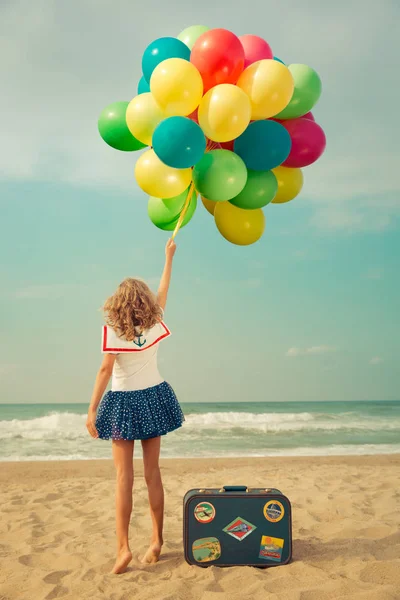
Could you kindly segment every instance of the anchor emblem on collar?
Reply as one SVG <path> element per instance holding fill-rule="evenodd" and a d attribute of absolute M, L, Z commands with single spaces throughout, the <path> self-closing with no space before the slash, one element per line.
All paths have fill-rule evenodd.
<path fill-rule="evenodd" d="M 140 334 L 133 341 L 134 344 L 140 348 L 144 346 L 145 345 L 147 340 L 145 338 L 143 342 L 141 339 L 143 336 L 144 335 Z M 137 339 L 138 341 L 135 340 Z"/>

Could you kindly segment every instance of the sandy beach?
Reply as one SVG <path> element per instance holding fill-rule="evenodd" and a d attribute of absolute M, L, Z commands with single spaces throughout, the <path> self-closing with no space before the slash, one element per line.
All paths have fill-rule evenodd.
<path fill-rule="evenodd" d="M 165 544 L 161 561 L 157 565 L 143 566 L 138 559 L 147 547 L 150 528 L 141 460 L 135 462 L 135 496 L 131 535 L 134 559 L 127 573 L 117 576 L 108 574 L 114 559 L 114 473 L 111 461 L 85 461 L 1 463 L 0 470 L 0 528 L 0 600 L 51 600 L 57 598 L 80 600 L 125 600 L 136 598 L 143 600 L 230 600 L 250 598 L 256 600 L 391 600 L 400 598 L 400 455 L 390 456 L 251 459 L 174 459 L 162 461 L 166 500 Z M 268 569 L 211 567 L 207 569 L 190 566 L 184 560 L 182 548 L 182 498 L 186 490 L 195 487 L 220 486 L 226 484 L 246 484 L 252 487 L 276 486 L 292 500 L 293 518 L 294 553 L 292 564 Z"/>

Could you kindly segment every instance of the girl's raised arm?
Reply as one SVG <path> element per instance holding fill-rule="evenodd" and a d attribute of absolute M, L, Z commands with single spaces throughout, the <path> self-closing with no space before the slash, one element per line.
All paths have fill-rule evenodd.
<path fill-rule="evenodd" d="M 164 310 L 166 305 L 168 292 L 170 284 L 172 269 L 173 258 L 176 250 L 176 243 L 171 239 L 166 243 L 165 253 L 166 257 L 165 264 L 160 283 L 157 295 L 157 300 L 160 307 Z"/>

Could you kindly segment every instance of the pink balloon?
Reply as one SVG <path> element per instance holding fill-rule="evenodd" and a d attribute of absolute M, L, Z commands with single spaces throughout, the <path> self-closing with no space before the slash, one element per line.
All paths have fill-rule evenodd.
<path fill-rule="evenodd" d="M 243 47 L 245 55 L 245 63 L 244 68 L 255 62 L 266 59 L 273 59 L 274 55 L 268 43 L 259 36 L 248 34 L 250 35 L 244 35 L 239 37 L 241 43 Z"/>
<path fill-rule="evenodd" d="M 305 167 L 315 162 L 321 156 L 325 149 L 326 145 L 326 138 L 324 132 L 320 126 L 314 121 L 301 117 L 301 118 L 285 121 L 282 124 L 289 133 L 292 141 L 291 151 L 288 158 L 283 164 L 283 166 L 293 168 L 300 168 Z"/>
<path fill-rule="evenodd" d="M 303 116 L 298 118 L 304 119 L 307 119 L 315 122 L 315 119 L 311 111 L 307 113 Z M 292 121 L 293 120 L 287 119 L 282 120 L 274 118 L 269 119 L 278 122 L 282 124 Z"/>

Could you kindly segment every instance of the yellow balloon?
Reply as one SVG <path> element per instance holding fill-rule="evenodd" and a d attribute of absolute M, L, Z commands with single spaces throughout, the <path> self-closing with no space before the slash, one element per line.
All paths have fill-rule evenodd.
<path fill-rule="evenodd" d="M 224 238 L 230 242 L 237 245 L 244 246 L 252 244 L 260 239 L 265 229 L 265 217 L 262 209 L 247 210 L 236 207 L 229 202 L 217 202 L 214 214 L 216 224 L 219 231 Z"/>
<path fill-rule="evenodd" d="M 158 124 L 164 119 L 166 115 L 158 105 L 151 93 L 144 93 L 135 97 L 128 105 L 126 113 L 126 119 L 127 125 L 132 135 L 141 142 L 147 145 L 151 145 L 153 133 Z"/>
<path fill-rule="evenodd" d="M 276 195 L 272 202 L 275 203 L 285 203 L 295 198 L 300 192 L 303 186 L 303 174 L 300 168 L 291 168 L 280 166 L 272 170 L 276 177 L 278 184 L 278 190 Z"/>
<path fill-rule="evenodd" d="M 272 117 L 282 111 L 289 103 L 292 97 L 294 90 L 294 80 L 292 74 L 286 66 L 276 60 L 265 59 L 252 64 L 243 71 L 236 85 L 243 90 L 250 98 L 252 110 L 251 119 L 254 120 L 266 119 Z"/>
<path fill-rule="evenodd" d="M 217 202 L 210 200 L 207 199 L 202 196 L 201 195 L 201 199 L 204 206 L 208 212 L 212 215 L 214 215 L 214 213 Z"/>
<path fill-rule="evenodd" d="M 186 169 L 176 169 L 168 166 L 161 161 L 152 149 L 142 154 L 136 162 L 135 171 L 135 176 L 138 184 L 144 192 L 154 197 L 166 199 L 172 198 L 181 194 L 187 189 L 192 180 L 192 171 L 190 168 Z"/>
<path fill-rule="evenodd" d="M 199 123 L 205 135 L 210 139 L 216 142 L 225 142 L 233 140 L 242 134 L 249 124 L 251 116 L 251 104 L 249 98 L 245 92 L 235 85 L 229 84 L 221 84 L 214 87 L 207 92 L 201 100 L 198 112 L 198 117 Z"/>
<path fill-rule="evenodd" d="M 198 70 L 192 63 L 180 58 L 170 58 L 159 63 L 152 73 L 150 84 L 151 92 L 159 105 L 167 116 L 186 116 L 192 113 L 198 106 L 203 94 L 203 83 L 202 78 Z"/>

